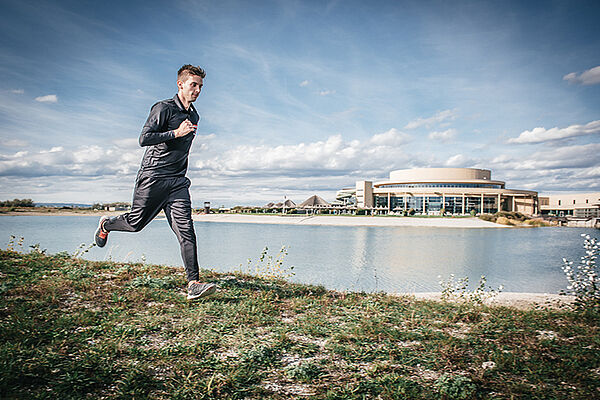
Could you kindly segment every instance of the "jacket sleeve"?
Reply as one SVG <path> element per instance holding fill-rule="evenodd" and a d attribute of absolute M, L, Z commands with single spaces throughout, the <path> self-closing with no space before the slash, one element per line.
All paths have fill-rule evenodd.
<path fill-rule="evenodd" d="M 171 130 L 167 130 L 167 124 L 169 116 L 169 110 L 167 106 L 161 103 L 157 103 L 152 108 L 140 135 L 139 140 L 140 147 L 154 145 L 171 140 L 175 138 L 175 133 Z"/>

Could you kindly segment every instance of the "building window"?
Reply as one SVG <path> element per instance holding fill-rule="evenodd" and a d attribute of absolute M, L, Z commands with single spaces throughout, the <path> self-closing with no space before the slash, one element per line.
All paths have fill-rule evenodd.
<path fill-rule="evenodd" d="M 480 213 L 482 212 L 481 207 L 481 197 L 477 197 L 471 196 L 469 197 L 465 197 L 465 211 L 466 213 L 470 213 L 471 211 L 475 211 L 476 213 Z"/>
<path fill-rule="evenodd" d="M 487 196 L 485 197 L 484 198 L 484 208 L 483 212 L 492 214 L 498 211 L 497 199 L 495 195 L 494 197 Z"/>
<path fill-rule="evenodd" d="M 560 207 L 561 203 L 561 200 L 558 200 L 558 204 Z"/>
<path fill-rule="evenodd" d="M 388 200 L 387 196 L 375 196 L 375 207 L 382 208 L 387 208 L 388 206 Z"/>
<path fill-rule="evenodd" d="M 586 199 L 586 204 L 590 203 L 589 202 L 589 199 Z"/>
<path fill-rule="evenodd" d="M 376 187 L 381 188 L 488 188 L 503 189 L 502 185 L 496 184 L 476 184 L 454 183 L 410 183 L 408 184 L 388 184 L 376 185 Z"/>
<path fill-rule="evenodd" d="M 440 196 L 431 196 L 426 198 L 426 212 L 438 213 L 442 210 L 441 209 L 443 206 L 442 202 L 443 198 Z"/>
<path fill-rule="evenodd" d="M 445 198 L 445 202 L 444 206 L 446 213 L 453 214 L 462 214 L 462 197 L 454 196 L 448 196 L 446 197 Z"/>
<path fill-rule="evenodd" d="M 573 204 L 576 204 L 576 200 L 573 200 Z"/>

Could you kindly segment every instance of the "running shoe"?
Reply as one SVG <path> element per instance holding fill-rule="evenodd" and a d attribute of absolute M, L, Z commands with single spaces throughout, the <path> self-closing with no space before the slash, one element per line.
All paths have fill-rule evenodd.
<path fill-rule="evenodd" d="M 216 284 L 210 283 L 201 283 L 196 281 L 192 281 L 188 286 L 187 291 L 187 299 L 190 300 L 198 299 L 212 294 L 216 291 L 217 287 Z"/>
<path fill-rule="evenodd" d="M 98 227 L 95 233 L 95 242 L 98 247 L 104 247 L 107 241 L 108 233 L 108 231 L 104 230 L 104 224 L 109 218 L 106 216 L 102 216 L 100 219 Z"/>

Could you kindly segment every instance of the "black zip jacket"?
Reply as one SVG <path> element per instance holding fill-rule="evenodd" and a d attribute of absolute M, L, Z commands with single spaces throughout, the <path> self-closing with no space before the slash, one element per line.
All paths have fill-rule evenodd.
<path fill-rule="evenodd" d="M 158 102 L 152 106 L 150 113 L 139 137 L 139 145 L 146 148 L 138 176 L 149 176 L 159 178 L 180 177 L 185 176 L 188 165 L 188 157 L 190 148 L 195 135 L 194 131 L 182 137 L 176 138 L 174 132 L 184 120 L 189 119 L 192 124 L 197 125 L 200 117 L 191 103 L 189 109 L 185 110 L 177 94 L 172 99 L 168 99 Z"/>

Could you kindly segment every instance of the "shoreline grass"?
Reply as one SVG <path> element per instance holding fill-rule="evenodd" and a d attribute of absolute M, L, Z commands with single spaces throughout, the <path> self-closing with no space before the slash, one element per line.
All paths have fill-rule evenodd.
<path fill-rule="evenodd" d="M 600 384 L 600 316 L 596 313 L 576 313 L 569 310 L 527 310 L 437 302 L 382 294 L 348 293 L 327 290 L 322 287 L 254 277 L 238 273 L 223 274 L 203 269 L 200 279 L 217 283 L 221 289 L 213 296 L 191 304 L 185 300 L 183 271 L 177 268 L 139 263 L 91 262 L 62 253 L 48 256 L 35 250 L 28 254 L 0 249 L 0 399 L 84 398 L 219 399 L 305 398 L 326 399 L 461 399 L 588 399 L 598 397 Z"/>

